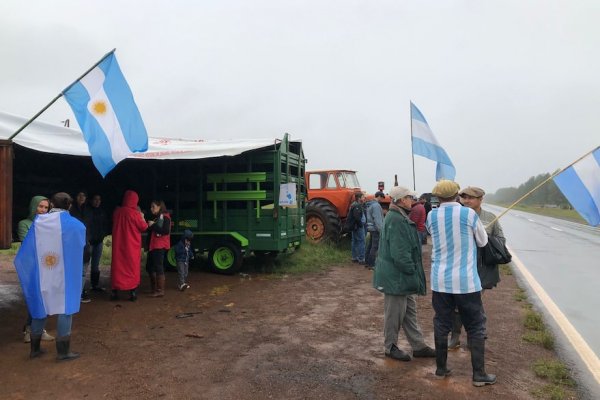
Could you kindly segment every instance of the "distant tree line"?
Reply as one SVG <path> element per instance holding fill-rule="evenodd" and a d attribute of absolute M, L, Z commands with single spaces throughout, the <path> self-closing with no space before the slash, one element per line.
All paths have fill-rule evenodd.
<path fill-rule="evenodd" d="M 526 198 L 519 204 L 535 206 L 555 206 L 561 208 L 571 208 L 570 204 L 556 185 L 553 180 L 550 180 Z M 501 188 L 492 194 L 486 195 L 486 200 L 494 203 L 511 204 L 533 189 L 542 182 L 550 177 L 551 173 L 546 173 L 529 178 L 527 181 L 516 188 L 512 187 Z"/>

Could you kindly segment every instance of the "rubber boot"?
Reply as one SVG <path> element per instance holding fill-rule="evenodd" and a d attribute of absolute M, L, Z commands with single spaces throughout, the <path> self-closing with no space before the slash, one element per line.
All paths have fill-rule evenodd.
<path fill-rule="evenodd" d="M 131 291 L 130 289 L 130 294 L 129 301 L 134 302 L 137 300 L 137 294 L 136 289 L 132 289 Z"/>
<path fill-rule="evenodd" d="M 491 385 L 496 383 L 496 375 L 492 374 L 487 374 L 485 370 L 484 354 L 485 352 L 485 339 L 469 339 L 471 354 L 471 359 L 473 371 L 473 386 L 480 387 L 487 385 Z"/>
<path fill-rule="evenodd" d="M 44 354 L 45 352 L 46 351 L 40 348 L 42 336 L 41 334 L 37 335 L 32 333 L 31 336 L 30 349 L 31 347 L 30 354 L 30 359 L 36 358 Z"/>
<path fill-rule="evenodd" d="M 437 378 L 442 379 L 451 374 L 451 370 L 447 368 L 448 342 L 447 336 L 442 338 L 436 337 L 435 340 L 436 364 L 436 368 L 435 375 Z"/>
<path fill-rule="evenodd" d="M 165 281 L 165 276 L 164 274 L 162 275 L 157 275 L 156 278 L 156 285 L 157 291 L 153 294 L 149 296 L 151 297 L 163 297 L 164 295 Z"/>
<path fill-rule="evenodd" d="M 455 311 L 453 317 L 453 325 L 450 339 L 448 343 L 448 349 L 457 349 L 460 345 L 460 339 L 462 324 L 459 313 Z"/>
<path fill-rule="evenodd" d="M 56 338 L 57 358 L 58 361 L 66 361 L 75 359 L 80 357 L 80 353 L 70 352 L 70 335 L 66 336 Z"/>
<path fill-rule="evenodd" d="M 149 273 L 150 287 L 149 291 L 145 292 L 145 293 L 149 294 L 153 294 L 156 293 L 157 289 L 157 277 L 156 273 Z"/>

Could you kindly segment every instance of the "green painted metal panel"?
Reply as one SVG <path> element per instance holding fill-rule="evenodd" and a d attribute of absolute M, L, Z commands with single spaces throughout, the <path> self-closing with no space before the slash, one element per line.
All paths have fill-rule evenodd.
<path fill-rule="evenodd" d="M 266 200 L 266 190 L 249 190 L 247 191 L 211 191 L 207 192 L 207 200 L 212 201 L 228 201 L 251 200 Z"/>
<path fill-rule="evenodd" d="M 257 182 L 265 182 L 267 176 L 266 172 L 246 172 L 244 173 L 231 173 L 209 174 L 207 176 L 207 183 L 234 183 Z"/>

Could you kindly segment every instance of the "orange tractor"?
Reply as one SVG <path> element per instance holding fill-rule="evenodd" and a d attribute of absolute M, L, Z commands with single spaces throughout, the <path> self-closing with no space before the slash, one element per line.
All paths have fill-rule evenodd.
<path fill-rule="evenodd" d="M 305 172 L 305 181 L 307 189 L 306 224 L 306 234 L 308 239 L 315 242 L 326 240 L 337 242 L 342 234 L 342 228 L 347 217 L 350 206 L 354 199 L 354 194 L 362 191 L 356 175 L 356 171 L 348 170 L 318 170 Z M 390 199 L 387 195 L 382 205 L 383 209 L 389 206 Z M 384 189 L 380 182 L 380 190 Z"/>

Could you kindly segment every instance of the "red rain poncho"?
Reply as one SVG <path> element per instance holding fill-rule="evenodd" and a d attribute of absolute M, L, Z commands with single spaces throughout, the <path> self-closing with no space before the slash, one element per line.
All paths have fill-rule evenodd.
<path fill-rule="evenodd" d="M 148 227 L 148 226 L 137 207 L 139 198 L 136 192 L 129 190 L 124 193 L 122 206 L 116 209 L 113 215 L 112 246 L 111 281 L 111 285 L 112 289 L 121 290 L 131 290 L 137 288 L 140 283 L 140 273 L 141 251 L 142 246 L 141 235 Z"/>

